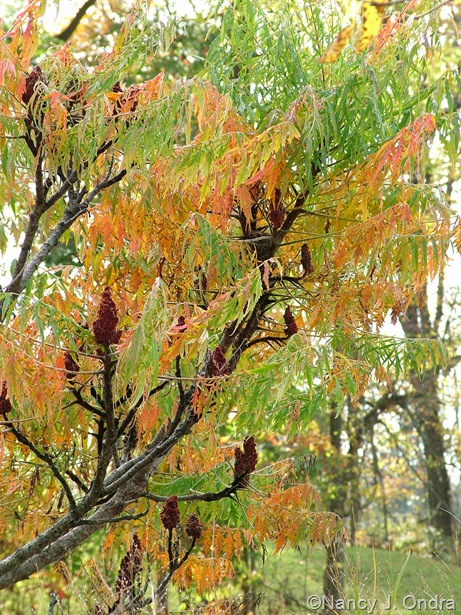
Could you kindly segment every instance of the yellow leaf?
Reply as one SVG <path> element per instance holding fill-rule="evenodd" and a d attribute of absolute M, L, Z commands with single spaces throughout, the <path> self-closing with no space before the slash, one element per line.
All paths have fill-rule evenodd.
<path fill-rule="evenodd" d="M 454 231 L 453 240 L 457 250 L 460 255 L 461 253 L 461 216 L 458 216 Z"/>
<path fill-rule="evenodd" d="M 350 40 L 355 29 L 355 23 L 342 29 L 336 38 L 323 55 L 317 60 L 322 63 L 332 63 L 336 61 L 344 48 Z"/>
<path fill-rule="evenodd" d="M 2 465 L 5 453 L 4 440 L 4 431 L 0 432 L 0 466 Z"/>
<path fill-rule="evenodd" d="M 107 91 L 106 96 L 108 99 L 112 104 L 118 101 L 120 97 L 120 93 L 118 92 L 108 92 Z"/>
<path fill-rule="evenodd" d="M 359 38 L 356 47 L 357 54 L 364 51 L 369 45 L 375 37 L 379 34 L 385 9 L 385 2 L 383 2 L 378 6 L 369 2 L 364 2 L 362 6 L 362 26 Z"/>

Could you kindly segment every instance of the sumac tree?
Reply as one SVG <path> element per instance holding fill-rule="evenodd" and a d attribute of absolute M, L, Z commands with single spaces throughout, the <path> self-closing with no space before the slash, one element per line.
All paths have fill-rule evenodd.
<path fill-rule="evenodd" d="M 204 592 L 232 573 L 231 557 L 240 553 L 244 541 L 255 548 L 270 538 L 278 550 L 289 544 L 335 541 L 340 525 L 336 516 L 314 510 L 320 498 L 314 486 L 298 479 L 292 459 L 257 467 L 258 431 L 303 430 L 312 416 L 334 401 L 339 413 L 345 396 L 357 401 L 371 379 L 381 382 L 409 367 L 417 371 L 442 358 L 443 351 L 434 340 L 395 340 L 379 333 L 389 311 L 396 320 L 442 266 L 454 223 L 439 191 L 418 183 L 424 172 L 424 155 L 438 126 L 439 82 L 413 92 L 407 76 L 417 75 L 425 56 L 417 51 L 436 11 L 416 19 L 429 3 L 410 2 L 402 13 L 392 4 L 376 44 L 369 32 L 363 27 L 338 58 L 324 55 L 341 28 L 339 13 L 321 3 L 290 4 L 274 12 L 267 3 L 247 0 L 227 8 L 208 52 L 206 72 L 191 79 L 172 81 L 163 75 L 128 87 L 124 85 L 149 50 L 161 54 L 171 32 L 149 26 L 140 12 L 129 15 L 113 48 L 90 70 L 65 45 L 33 62 L 42 3 L 32 1 L 2 38 L 0 68 L 2 248 L 18 245 L 10 277 L 3 289 L 0 355 L 2 429 L 0 434 L 3 559 L 0 563 L 0 588 L 8 588 L 66 557 L 102 528 L 108 528 L 103 550 L 128 539 L 113 598 L 96 607 L 100 613 L 142 608 L 149 601 L 140 578 L 145 562 L 156 563 L 159 603 L 171 579 Z M 72 232 L 81 266 L 46 271 L 43 261 Z"/>

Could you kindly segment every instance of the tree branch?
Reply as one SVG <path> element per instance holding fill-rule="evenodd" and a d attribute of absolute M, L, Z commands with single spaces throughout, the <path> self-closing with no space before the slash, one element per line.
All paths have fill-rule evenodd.
<path fill-rule="evenodd" d="M 178 555 L 173 554 L 172 545 L 172 531 L 170 528 L 168 538 L 169 570 L 167 574 L 158 586 L 157 593 L 158 600 L 161 600 L 166 592 L 168 585 L 175 572 L 185 563 L 195 546 L 196 538 L 193 538 L 190 546 L 179 561 Z"/>
<path fill-rule="evenodd" d="M 70 470 L 67 470 L 66 473 L 69 477 L 84 493 L 88 493 L 88 488 L 81 480 L 81 479 Z"/>
<path fill-rule="evenodd" d="M 121 423 L 118 428 L 117 437 L 120 437 L 125 431 L 132 421 L 134 417 L 136 412 L 145 400 L 142 396 L 136 403 L 129 411 L 126 417 Z M 170 380 L 165 380 L 159 385 L 150 390 L 146 397 L 149 398 L 170 384 Z M 122 405 L 130 398 L 124 397 L 114 402 L 114 407 L 116 408 Z"/>
<path fill-rule="evenodd" d="M 54 247 L 56 247 L 61 237 L 70 227 L 76 219 L 86 212 L 93 199 L 103 190 L 120 181 L 127 174 L 125 169 L 114 176 L 106 178 L 97 183 L 95 187 L 90 191 L 85 199 L 76 201 L 70 200 L 60 220 L 49 234 L 47 239 L 43 243 L 41 247 L 28 263 L 23 267 L 19 273 L 15 275 L 4 291 L 8 293 L 19 294 L 24 290 L 29 280 Z"/>
<path fill-rule="evenodd" d="M 36 161 L 35 176 L 35 187 L 36 195 L 34 207 L 29 216 L 29 220 L 20 252 L 13 274 L 13 279 L 10 286 L 17 280 L 19 283 L 22 272 L 25 265 L 37 233 L 40 219 L 45 210 L 45 194 L 43 174 L 43 157 L 41 154 Z M 9 292 L 14 292 L 14 288 Z"/>
<path fill-rule="evenodd" d="M 52 459 L 47 453 L 41 452 L 30 439 L 18 429 L 10 422 L 6 423 L 18 441 L 29 448 L 38 458 L 46 463 L 51 470 L 56 479 L 59 481 L 63 488 L 69 503 L 70 510 L 75 512 L 76 506 L 74 497 L 68 484 L 61 473 L 56 466 Z"/>
<path fill-rule="evenodd" d="M 0 562 L 0 590 L 28 577 L 50 564 L 63 558 L 66 554 L 79 546 L 99 528 L 104 526 L 104 519 L 118 516 L 123 510 L 127 500 L 132 500 L 138 489 L 141 494 L 142 490 L 134 480 L 122 489 L 107 502 L 99 507 L 97 511 L 88 519 L 100 522 L 74 527 L 79 518 L 80 507 L 74 513 L 70 513 L 51 527 L 11 555 Z"/>
<path fill-rule="evenodd" d="M 58 200 L 64 196 L 69 189 L 77 180 L 77 173 L 74 169 L 69 175 L 62 183 L 60 187 L 50 198 L 46 200 L 45 207 L 45 211 L 52 207 Z"/>
<path fill-rule="evenodd" d="M 115 424 L 112 389 L 112 362 L 109 344 L 105 344 L 103 359 L 103 387 L 104 391 L 103 398 L 105 425 L 108 427 L 104 434 L 101 450 L 98 457 L 97 466 L 91 486 L 88 493 L 85 497 L 88 504 L 93 505 L 100 497 L 107 469 L 114 454 L 114 450 L 117 440 L 117 432 Z"/>
<path fill-rule="evenodd" d="M 221 499 L 235 495 L 242 487 L 242 480 L 247 476 L 243 476 L 236 482 L 234 481 L 230 486 L 225 488 L 219 492 L 210 492 L 191 494 L 177 496 L 178 501 L 190 502 L 193 501 L 201 501 L 208 502 L 217 501 Z M 158 503 L 165 502 L 168 498 L 168 496 L 159 496 L 147 491 L 144 495 L 147 498 Z"/>
<path fill-rule="evenodd" d="M 88 10 L 90 8 L 98 1 L 96 0 L 87 0 L 79 10 L 75 16 L 64 30 L 59 34 L 55 37 L 65 42 L 69 40 L 78 26 Z"/>
<path fill-rule="evenodd" d="M 97 415 L 99 417 L 103 417 L 103 413 L 97 408 L 93 406 L 85 400 L 82 396 L 81 391 L 77 390 L 75 386 L 71 386 L 70 389 L 71 392 L 74 396 L 76 401 L 72 403 L 74 404 L 76 403 L 93 414 Z"/>
<path fill-rule="evenodd" d="M 148 514 L 150 509 L 150 502 L 148 502 L 147 508 L 143 511 L 139 513 L 130 515 L 123 515 L 113 518 L 101 519 L 96 521 L 88 520 L 83 520 L 79 521 L 76 525 L 91 525 L 91 524 L 100 526 L 102 524 L 117 523 L 125 521 L 130 521 L 137 520 L 142 518 Z"/>

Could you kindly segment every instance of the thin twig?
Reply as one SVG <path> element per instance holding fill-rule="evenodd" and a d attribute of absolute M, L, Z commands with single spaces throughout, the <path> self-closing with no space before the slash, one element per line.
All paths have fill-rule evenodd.
<path fill-rule="evenodd" d="M 41 452 L 33 442 L 10 422 L 9 425 L 11 431 L 20 443 L 28 447 L 36 456 L 47 464 L 56 478 L 61 484 L 68 500 L 70 509 L 72 511 L 76 509 L 76 505 L 75 500 L 68 484 L 56 466 L 52 459 L 47 453 Z"/>
<path fill-rule="evenodd" d="M 438 10 L 444 6 L 449 4 L 453 4 L 453 0 L 445 0 L 445 1 L 423 13 L 419 15 L 415 15 L 414 14 L 413 19 L 420 19 Z"/>

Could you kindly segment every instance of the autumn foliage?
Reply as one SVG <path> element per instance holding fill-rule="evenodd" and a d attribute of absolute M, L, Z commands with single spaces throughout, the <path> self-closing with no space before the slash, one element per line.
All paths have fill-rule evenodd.
<path fill-rule="evenodd" d="M 408 367 L 417 371 L 443 360 L 443 351 L 434 340 L 397 341 L 380 333 L 387 316 L 404 314 L 411 298 L 442 268 L 454 225 L 441 194 L 421 182 L 428 145 L 438 129 L 438 116 L 403 86 L 418 70 L 418 57 L 396 67 L 394 59 L 401 35 L 419 37 L 422 32 L 401 17 L 398 29 L 376 55 L 361 56 L 379 33 L 386 8 L 380 9 L 378 29 L 345 57 L 322 58 L 334 37 L 325 27 L 322 3 L 311 3 L 294 21 L 266 10 L 265 3 L 242 2 L 241 12 L 228 9 L 207 57 L 208 67 L 203 76 L 174 82 L 161 74 L 129 86 L 140 52 L 161 54 L 168 40 L 167 26 L 151 25 L 139 11 L 129 16 L 113 47 L 94 67 L 88 67 L 65 45 L 33 63 L 41 4 L 31 2 L 2 39 L 0 110 L 3 172 L 0 185 L 6 227 L 19 246 L 19 255 L 1 297 L 2 319 L 0 344 L 2 497 L 8 501 L 0 528 L 8 538 L 0 567 L 0 588 L 9 587 L 63 559 L 105 527 L 102 551 L 108 557 L 126 544 L 116 583 L 117 600 L 145 605 L 139 583 L 135 596 L 127 590 L 138 581 L 143 561 L 155 563 L 157 597 L 161 602 L 170 581 L 205 592 L 230 577 L 244 541 L 255 548 L 273 539 L 277 550 L 306 541 L 315 546 L 343 534 L 337 516 L 319 510 L 319 495 L 309 479 L 296 477 L 291 458 L 268 465 L 258 445 L 270 431 L 306 429 L 313 414 L 334 403 L 339 412 L 346 396 L 357 401 L 371 381 L 385 382 Z M 72 236 L 79 265 L 44 271 L 44 258 Z M 440 93 L 435 85 L 423 94 L 436 102 Z M 98 611 L 109 612 L 113 599 Z"/>

